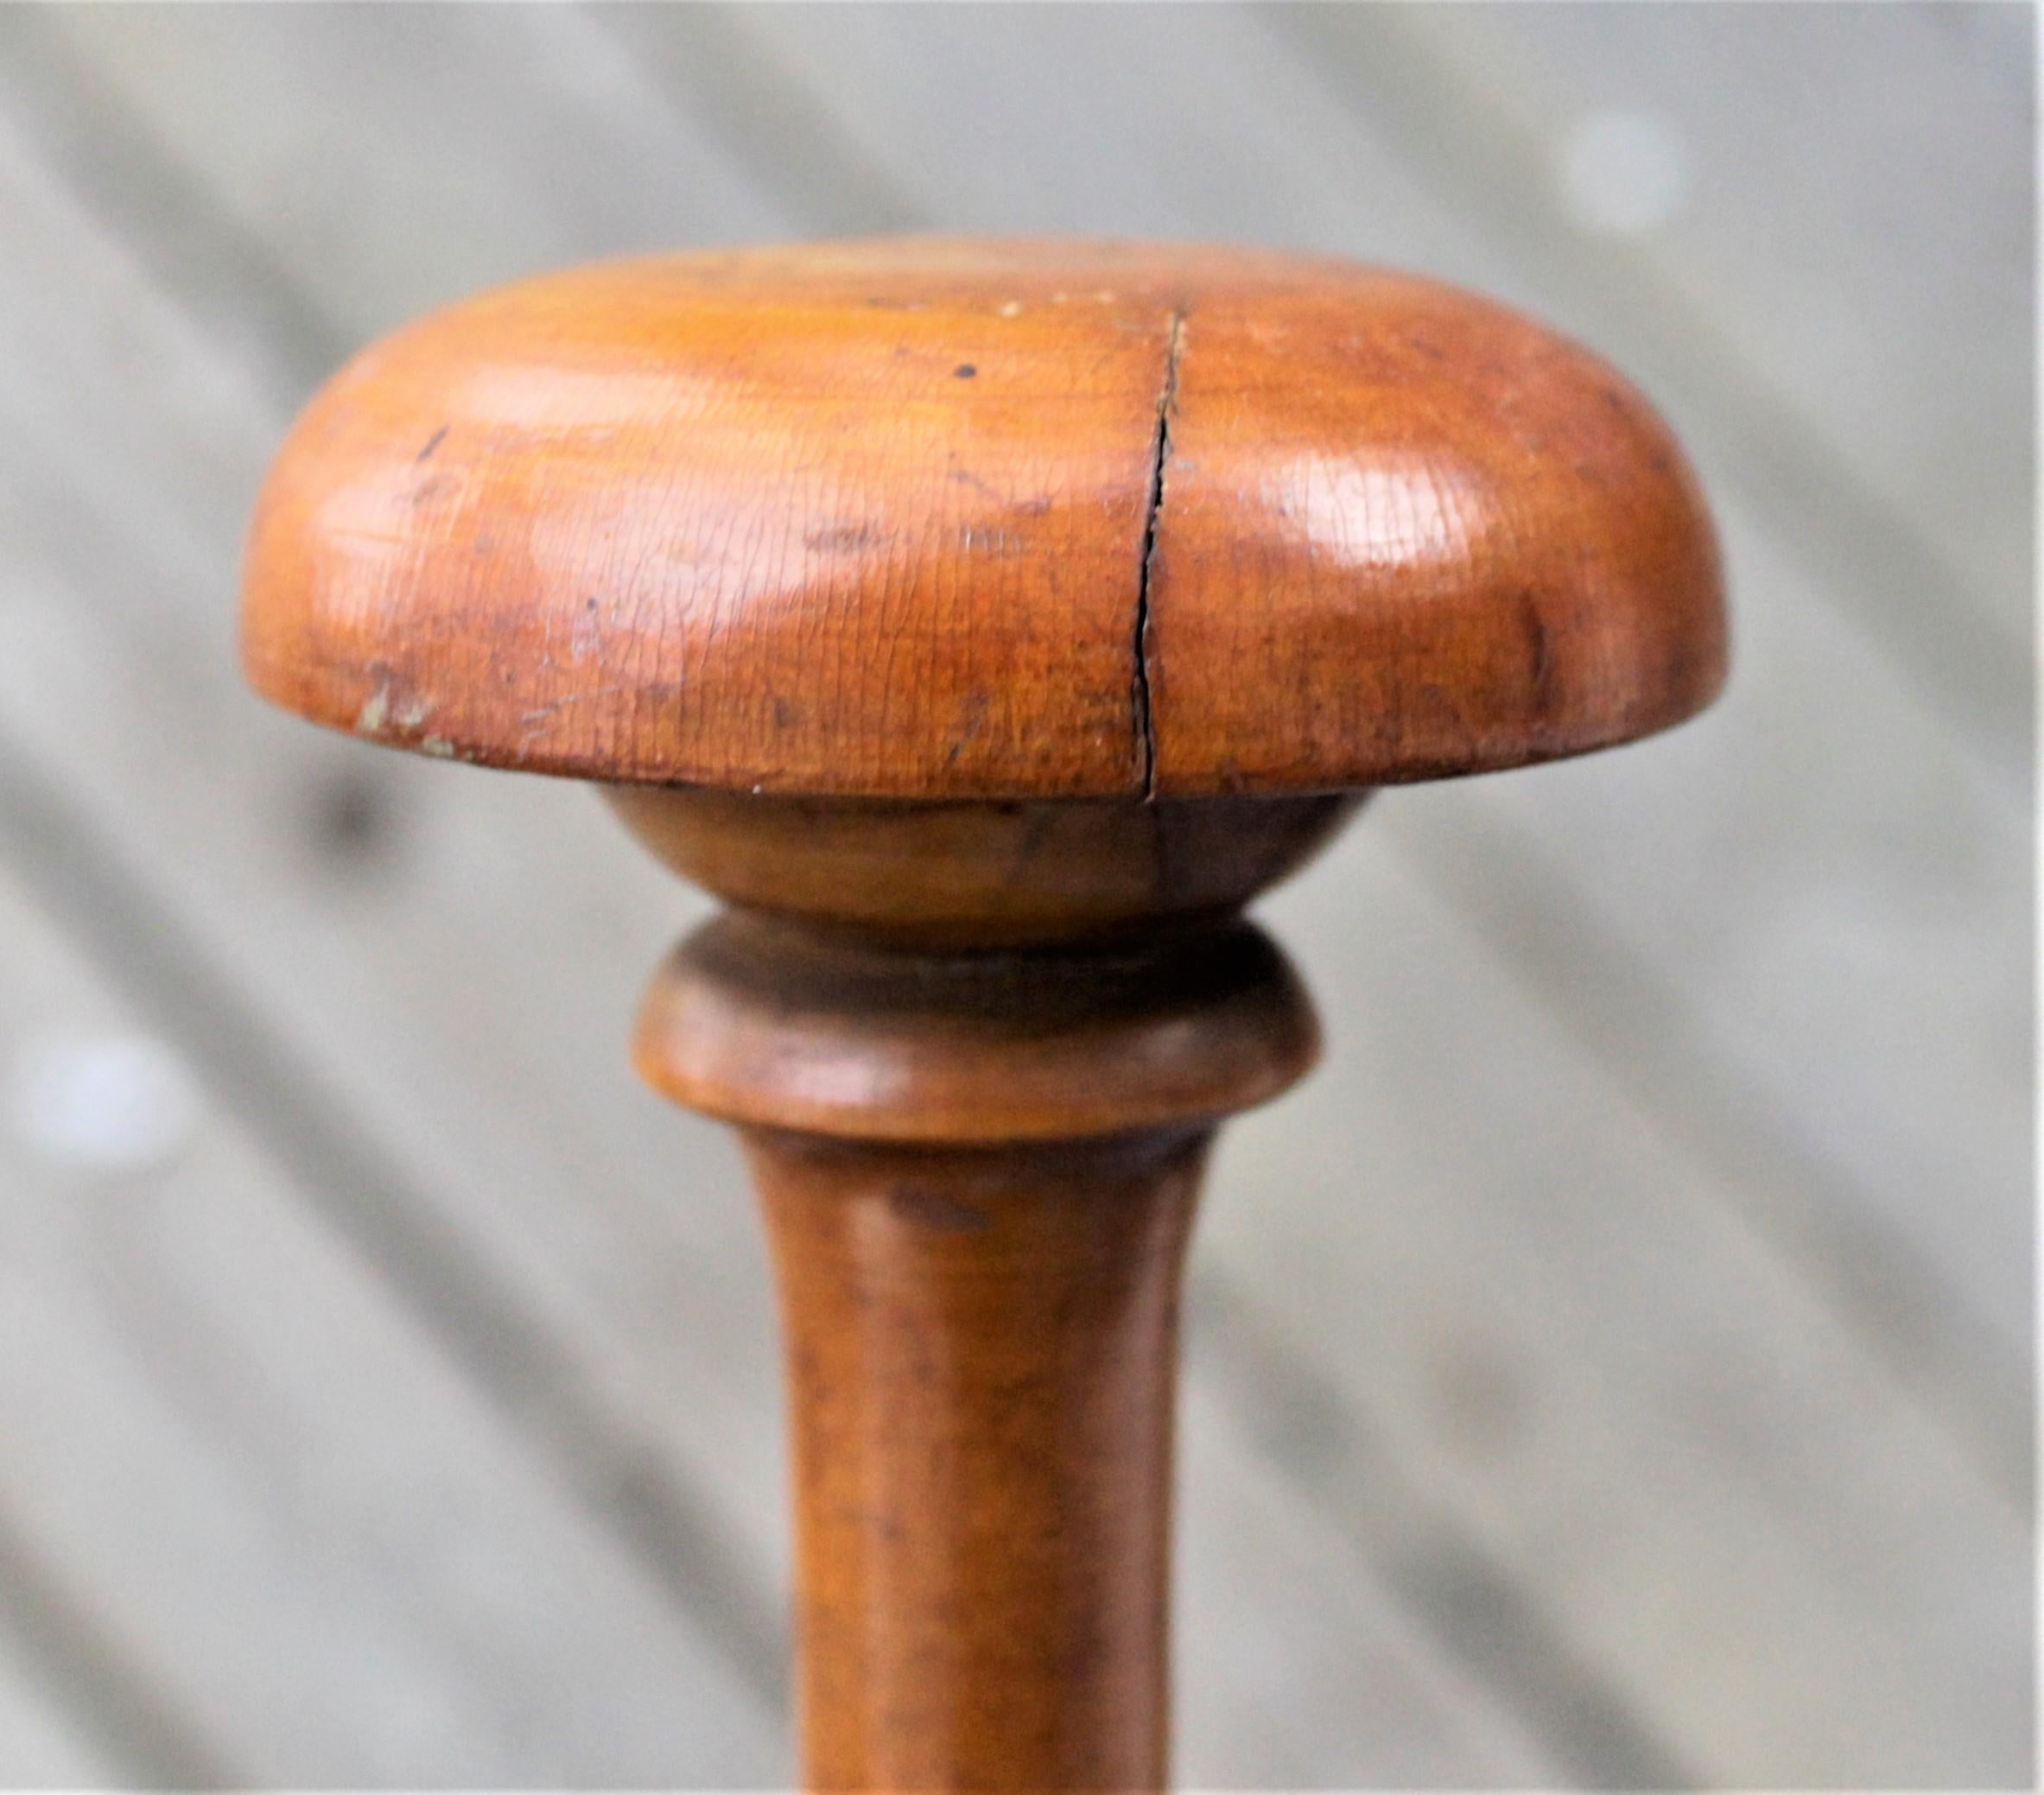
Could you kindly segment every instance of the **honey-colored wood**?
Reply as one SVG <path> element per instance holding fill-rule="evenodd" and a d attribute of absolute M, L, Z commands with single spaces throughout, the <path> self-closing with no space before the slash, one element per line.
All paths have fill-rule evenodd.
<path fill-rule="evenodd" d="M 884 939 L 959 948 L 1097 939 L 1226 914 L 1311 859 L 1364 800 L 1360 793 L 1203 801 L 928 803 L 768 798 L 696 789 L 619 786 L 606 794 L 627 826 L 663 863 L 731 903 Z"/>
<path fill-rule="evenodd" d="M 1171 1454 L 1179 1272 L 1209 1136 L 1203 1131 L 1152 1132 L 1029 1150 L 930 1151 L 886 1145 L 843 1146 L 748 1130 L 780 1278 L 794 1426 L 801 1655 L 797 1698 L 809 1786 L 828 1790 L 1152 1789 L 1163 1784 L 1167 1749 Z"/>
<path fill-rule="evenodd" d="M 1597 357 L 1500 306 L 1438 283 L 1330 259 L 1205 246 L 904 239 L 619 261 L 523 282 L 435 314 L 363 352 L 307 409 L 263 489 L 250 549 L 244 656 L 258 689 L 317 721 L 427 752 L 580 777 L 834 796 L 1049 798 L 1339 789 L 1535 761 L 1622 740 L 1680 720 L 1715 693 L 1725 656 L 1713 535 L 1679 448 L 1641 396 Z"/>
<path fill-rule="evenodd" d="M 641 1073 L 670 1097 L 740 1125 L 759 1177 L 781 1282 L 797 1476 L 798 1672 L 805 1773 L 812 1786 L 908 1789 L 1157 1788 L 1165 1778 L 1171 1386 L 1178 1270 L 1207 1141 L 1222 1117 L 1277 1094 L 1311 1063 L 1318 1033 L 1297 978 L 1241 908 L 1311 857 L 1374 783 L 1503 766 L 1603 745 L 1673 723 L 1707 701 L 1723 676 L 1725 638 L 1712 530 L 1678 449 L 1643 401 L 1590 354 L 1496 306 L 1433 283 L 1330 261 L 1191 246 L 911 242 L 799 247 L 615 263 L 520 284 L 427 319 L 359 357 L 308 409 L 264 488 L 244 580 L 244 655 L 257 688 L 312 719 L 425 752 L 590 777 L 651 852 L 735 906 L 682 945 L 654 980 L 635 1043 Z"/>
<path fill-rule="evenodd" d="M 798 1702 L 809 1785 L 835 1790 L 1158 1788 L 1165 1765 L 1171 1436 L 1179 1269 L 1212 1123 L 1292 1083 L 1317 1052 L 1317 1026 L 1292 969 L 1261 930 L 1223 917 L 1076 942 L 1055 938 L 1028 951 L 957 953 L 848 921 L 734 912 L 699 929 L 657 977 L 642 1016 L 636 1056 L 647 1080 L 677 1101 L 741 1124 L 764 1200 L 780 1282 L 797 1480 Z M 1003 828 L 1058 831 L 1006 805 L 974 817 L 934 805 L 886 819 L 907 884 L 923 864 L 938 898 L 955 904 L 955 864 Z M 798 831 L 777 882 L 772 855 L 790 840 L 788 801 L 750 799 L 708 810 L 718 840 L 758 818 L 748 875 L 816 901 Z M 1095 806 L 1068 834 L 1112 867 L 1154 845 L 1154 806 Z M 673 793 L 669 825 L 701 800 Z M 1288 835 L 1251 815 L 1244 833 Z M 1080 890 L 1103 886 L 1080 858 Z"/>
<path fill-rule="evenodd" d="M 1261 931 L 1239 922 L 1164 938 L 1159 944 L 956 956 L 876 948 L 740 914 L 708 923 L 678 950 L 656 980 L 642 1012 L 635 1053 L 642 1075 L 676 1101 L 728 1120 L 850 1138 L 964 1145 L 1063 1139 L 1208 1122 L 1278 1094 L 1317 1054 L 1318 1036 L 1303 992 L 1279 952 Z"/>

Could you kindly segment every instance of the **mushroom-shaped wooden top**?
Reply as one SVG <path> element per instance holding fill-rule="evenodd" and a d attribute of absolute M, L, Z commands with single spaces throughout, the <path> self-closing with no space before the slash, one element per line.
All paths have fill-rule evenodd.
<path fill-rule="evenodd" d="M 1604 746 L 1673 724 L 1706 703 L 1723 679 L 1725 641 L 1714 536 L 1679 448 L 1641 396 L 1598 357 L 1506 308 L 1438 283 L 1335 260 L 1188 245 L 909 238 L 622 260 L 528 281 L 440 311 L 361 353 L 308 407 L 263 492 L 246 568 L 244 650 L 254 684 L 284 707 L 370 738 L 467 760 L 607 780 L 880 798 L 1096 797 L 1327 790 L 1506 766 Z"/>

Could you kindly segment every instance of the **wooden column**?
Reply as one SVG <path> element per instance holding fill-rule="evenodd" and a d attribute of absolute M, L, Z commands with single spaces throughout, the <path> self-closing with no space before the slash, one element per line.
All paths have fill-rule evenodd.
<path fill-rule="evenodd" d="M 650 992 L 637 1040 L 642 1072 L 676 1100 L 740 1124 L 762 1196 L 781 1287 L 797 1480 L 798 1699 L 805 1779 L 817 1789 L 1157 1789 L 1166 1775 L 1172 1417 L 1180 1270 L 1213 1123 L 1283 1088 L 1312 1061 L 1318 1037 L 1308 1003 L 1281 954 L 1231 908 L 1309 853 L 1352 808 L 1338 799 L 1237 805 L 1224 835 L 1206 812 L 1177 805 L 830 806 L 626 791 L 614 800 L 641 837 L 672 864 L 713 883 L 740 859 L 748 895 L 784 912 L 737 911 L 709 924 L 676 952 Z M 1169 923 L 1154 872 L 1191 842 L 1216 907 Z"/>
<path fill-rule="evenodd" d="M 443 310 L 364 352 L 307 407 L 263 488 L 244 576 L 243 657 L 256 688 L 294 712 L 394 747 L 597 783 L 648 848 L 733 907 L 675 954 L 646 999 L 637 1059 L 657 1088 L 744 1130 L 778 1265 L 795 1431 L 804 1773 L 819 1789 L 1156 1789 L 1165 1777 L 1171 1406 L 1178 1276 L 1206 1144 L 1221 1118 L 1281 1091 L 1316 1051 L 1311 1010 L 1279 951 L 1238 913 L 1311 855 L 1375 786 L 1505 768 L 1616 744 L 1678 722 L 1709 701 L 1724 676 L 1725 630 L 1714 536 L 1679 447 L 1642 397 L 1593 354 L 1501 307 L 1438 283 L 1335 260 L 1215 246 L 924 239 L 783 246 L 617 262 L 537 278 Z"/>

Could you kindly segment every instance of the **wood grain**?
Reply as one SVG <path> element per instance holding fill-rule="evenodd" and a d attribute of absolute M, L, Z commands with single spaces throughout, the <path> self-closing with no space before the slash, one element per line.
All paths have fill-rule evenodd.
<path fill-rule="evenodd" d="M 807 1786 L 822 1790 L 1146 1790 L 1164 1787 L 1168 1744 L 1168 1582 L 1178 1289 L 1207 1135 L 1198 1129 L 1027 1150 L 930 1151 L 748 1134 L 780 1274 L 797 1487 L 799 1698 Z"/>
<path fill-rule="evenodd" d="M 774 1246 L 788 1372 L 796 1487 L 797 1698 L 806 1785 L 819 1789 L 1158 1789 L 1167 1755 L 1170 1524 L 1178 1280 L 1212 1125 L 1284 1089 L 1311 1064 L 1318 1033 L 1301 987 L 1267 936 L 1227 915 L 1290 862 L 1255 850 L 1294 841 L 1298 804 L 1220 804 L 1246 840 L 1215 857 L 1236 878 L 1219 911 L 1167 928 L 1179 893 L 1152 872 L 1139 934 L 1071 936 L 1072 919 L 1128 865 L 1154 866 L 1155 806 L 1085 804 L 1059 843 L 1082 902 L 1024 935 L 996 887 L 986 907 L 1007 929 L 1000 946 L 962 953 L 955 940 L 990 937 L 959 898 L 990 839 L 1056 828 L 1061 807 L 901 806 L 877 824 L 908 895 L 872 930 L 856 885 L 833 913 L 801 810 L 771 798 L 711 804 L 708 827 L 740 856 L 768 913 L 732 913 L 697 930 L 655 978 L 635 1043 L 640 1071 L 667 1096 L 742 1126 Z M 877 823 L 861 806 L 823 806 L 824 864 Z M 662 793 L 650 820 L 682 834 L 700 795 Z M 1304 804 L 1316 835 L 1346 808 Z"/>
<path fill-rule="evenodd" d="M 590 777 L 837 796 L 1059 798 L 1347 788 L 1515 764 L 1619 742 L 1680 721 L 1717 692 L 1726 651 L 1715 539 L 1692 479 L 1647 402 L 1593 355 L 1498 306 L 1433 282 L 1330 259 L 1189 244 L 905 238 L 639 259 L 541 276 L 444 310 L 363 352 L 313 401 L 274 467 L 257 509 L 244 580 L 244 657 L 258 690 L 319 722 L 439 755 Z"/>
<path fill-rule="evenodd" d="M 1227 914 L 1308 864 L 1364 800 L 1364 794 L 1313 795 L 1274 800 L 971 803 L 922 803 L 784 799 L 695 789 L 614 786 L 605 796 L 634 834 L 665 865 L 732 904 L 829 926 L 872 940 L 912 941 L 923 947 L 962 949 L 1114 939 Z"/>

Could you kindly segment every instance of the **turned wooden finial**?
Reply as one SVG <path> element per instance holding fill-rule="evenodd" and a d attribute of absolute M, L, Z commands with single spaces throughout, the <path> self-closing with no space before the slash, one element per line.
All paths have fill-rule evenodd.
<path fill-rule="evenodd" d="M 257 689 L 311 720 L 426 753 L 596 781 L 651 851 L 733 906 L 676 953 L 648 996 L 636 1057 L 656 1088 L 740 1126 L 761 1184 L 782 1284 L 797 1477 L 799 1687 L 806 1773 L 816 1787 L 1155 1788 L 1164 1778 L 1171 1401 L 1178 1265 L 1206 1143 L 1218 1119 L 1283 1089 L 1316 1050 L 1311 1009 L 1279 951 L 1238 911 L 1315 852 L 1375 784 L 1497 769 L 1623 742 L 1691 715 L 1722 682 L 1726 644 L 1714 537 L 1679 447 L 1641 396 L 1596 357 L 1505 308 L 1436 283 L 1331 260 L 1204 246 L 914 240 L 812 245 L 618 262 L 526 282 L 433 314 L 362 353 L 306 409 L 262 494 L 245 576 L 244 656 Z"/>

